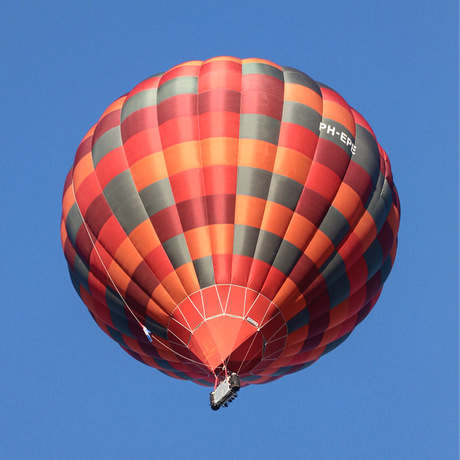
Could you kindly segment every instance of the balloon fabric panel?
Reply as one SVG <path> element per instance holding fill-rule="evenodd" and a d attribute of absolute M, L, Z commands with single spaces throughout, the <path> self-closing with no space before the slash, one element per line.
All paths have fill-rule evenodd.
<path fill-rule="evenodd" d="M 395 259 L 400 208 L 388 158 L 365 119 L 334 91 L 297 70 L 260 59 L 219 57 L 203 61 L 190 61 L 148 78 L 111 104 L 81 142 L 64 186 L 61 238 L 73 285 L 100 328 L 134 358 L 173 377 L 211 386 L 224 372 L 239 372 L 242 384 L 265 383 L 305 368 L 342 343 L 375 306 Z"/>

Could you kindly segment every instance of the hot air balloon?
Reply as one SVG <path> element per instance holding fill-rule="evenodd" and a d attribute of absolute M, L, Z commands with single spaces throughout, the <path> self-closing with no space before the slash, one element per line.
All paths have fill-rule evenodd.
<path fill-rule="evenodd" d="M 110 105 L 82 140 L 64 185 L 61 239 L 73 285 L 99 327 L 134 358 L 172 377 L 214 387 L 210 403 L 214 410 L 234 399 L 240 386 L 270 382 L 285 375 L 302 370 L 342 343 L 374 307 L 395 260 L 400 208 L 388 158 L 365 119 L 337 93 L 298 70 L 261 59 L 216 58 L 187 62 L 146 79 Z"/>

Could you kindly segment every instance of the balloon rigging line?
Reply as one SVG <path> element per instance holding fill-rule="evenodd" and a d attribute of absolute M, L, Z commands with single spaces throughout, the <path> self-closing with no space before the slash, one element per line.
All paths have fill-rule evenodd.
<path fill-rule="evenodd" d="M 73 179 L 72 182 L 72 187 L 73 197 L 88 237 L 97 256 L 115 290 L 132 316 L 142 329 L 147 339 L 151 343 L 155 340 L 163 347 L 177 356 L 185 360 L 204 368 L 209 369 L 205 364 L 194 360 L 175 351 L 166 345 L 155 336 L 138 318 L 134 312 L 130 307 L 118 288 L 105 265 L 96 245 L 91 235 L 90 231 L 77 201 Z M 213 369 L 209 375 L 213 374 L 217 378 L 214 370 Z"/>

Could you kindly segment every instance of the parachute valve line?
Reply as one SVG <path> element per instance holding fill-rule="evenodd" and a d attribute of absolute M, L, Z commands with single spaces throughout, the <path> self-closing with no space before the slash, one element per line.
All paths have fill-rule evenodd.
<path fill-rule="evenodd" d="M 74 200 L 89 239 L 96 254 L 110 281 L 118 295 L 132 316 L 139 325 L 149 342 L 152 343 L 154 339 L 163 347 L 177 356 L 198 366 L 210 370 L 204 363 L 196 361 L 181 354 L 176 352 L 161 341 L 144 325 L 142 323 L 130 307 L 118 288 L 104 263 L 97 247 L 91 235 L 90 230 L 84 218 L 77 201 L 73 180 L 72 181 L 72 189 Z M 212 373 L 217 378 L 216 374 L 213 370 Z"/>

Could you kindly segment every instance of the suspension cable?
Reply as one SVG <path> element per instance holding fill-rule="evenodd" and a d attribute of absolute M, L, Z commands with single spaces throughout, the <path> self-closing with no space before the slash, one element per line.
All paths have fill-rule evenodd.
<path fill-rule="evenodd" d="M 93 238 L 77 201 L 73 179 L 72 181 L 72 190 L 75 203 L 88 237 L 95 252 L 101 264 L 105 271 L 107 276 L 115 290 L 129 312 L 141 328 L 147 339 L 151 343 L 155 340 L 163 347 L 177 356 L 198 366 L 203 367 L 209 371 L 209 368 L 204 363 L 196 361 L 179 353 L 166 345 L 155 336 L 139 319 L 129 305 L 117 286 L 110 274 L 107 267 L 105 265 Z M 213 370 L 208 374 L 216 376 L 215 371 Z"/>

